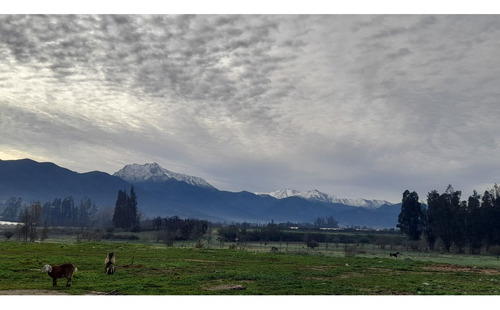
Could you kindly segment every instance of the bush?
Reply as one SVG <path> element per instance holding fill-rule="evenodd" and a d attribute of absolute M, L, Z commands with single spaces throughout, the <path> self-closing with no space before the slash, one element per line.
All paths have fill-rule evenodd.
<path fill-rule="evenodd" d="M 8 241 L 14 234 L 14 233 L 10 231 L 6 231 L 2 234 L 7 238 Z"/>
<path fill-rule="evenodd" d="M 357 251 L 357 247 L 356 245 L 352 245 L 344 244 L 344 251 L 345 257 L 354 257 Z"/>
<path fill-rule="evenodd" d="M 500 257 L 500 246 L 491 246 L 488 251 L 491 254 L 495 255 L 497 257 L 497 261 Z"/>
<path fill-rule="evenodd" d="M 313 240 L 310 240 L 306 242 L 307 247 L 311 248 L 312 249 L 313 249 L 319 246 L 319 243 L 317 241 Z"/>
<path fill-rule="evenodd" d="M 139 237 L 135 235 L 117 235 L 110 233 L 106 233 L 104 237 L 105 239 L 122 240 L 139 240 Z"/>

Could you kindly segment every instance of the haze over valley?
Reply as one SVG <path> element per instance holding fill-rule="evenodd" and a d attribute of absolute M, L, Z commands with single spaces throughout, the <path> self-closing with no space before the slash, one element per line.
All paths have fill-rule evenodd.
<path fill-rule="evenodd" d="M 365 226 L 375 228 L 394 228 L 397 222 L 397 216 L 400 210 L 400 204 L 394 205 L 388 202 L 374 201 L 363 199 L 341 199 L 316 191 L 310 191 L 321 196 L 293 195 L 286 197 L 275 197 L 271 194 L 257 194 L 246 191 L 234 192 L 220 191 L 201 178 L 173 172 L 166 169 L 155 163 L 141 165 L 137 164 L 127 165 L 113 175 L 96 171 L 81 174 L 56 165 L 52 163 L 40 163 L 27 159 L 10 161 L 0 161 L 0 201 L 3 205 L 11 198 L 21 197 L 26 202 L 38 200 L 42 202 L 49 201 L 59 198 L 71 197 L 76 202 L 87 198 L 92 200 L 100 208 L 113 209 L 117 200 L 117 193 L 121 190 L 129 190 L 133 185 L 138 198 L 138 208 L 144 218 L 150 218 L 158 216 L 179 216 L 183 218 L 194 218 L 220 222 L 250 222 L 254 223 L 285 222 L 311 223 L 318 218 L 334 217 L 343 226 Z M 328 201 L 319 197 L 328 197 Z"/>

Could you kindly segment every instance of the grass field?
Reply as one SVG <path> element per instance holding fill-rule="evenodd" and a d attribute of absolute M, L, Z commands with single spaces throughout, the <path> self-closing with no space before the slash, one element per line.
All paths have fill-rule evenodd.
<path fill-rule="evenodd" d="M 62 242 L 30 243 L 3 241 L 0 245 L 0 292 L 15 294 L 26 291 L 31 292 L 43 291 L 52 294 L 62 293 L 76 295 L 91 294 L 144 295 L 465 295 L 500 295 L 500 262 L 491 256 L 446 255 L 438 253 L 409 252 L 398 258 L 389 257 L 388 252 L 379 250 L 369 245 L 360 248 L 355 257 L 345 257 L 341 249 L 330 246 L 329 251 L 303 249 L 302 245 L 290 245 L 286 248 L 282 245 L 277 253 L 270 252 L 269 245 L 254 244 L 243 248 L 229 250 L 227 244 L 222 248 L 217 246 L 198 248 L 189 243 L 178 244 L 173 247 L 157 244 L 112 242 Z M 51 278 L 40 270 L 46 263 L 59 264 L 71 261 L 78 269 L 69 288 L 65 287 L 65 279 L 59 279 L 57 287 L 52 287 Z M 104 260 L 106 253 L 115 251 L 117 270 L 112 276 L 104 274 Z"/>

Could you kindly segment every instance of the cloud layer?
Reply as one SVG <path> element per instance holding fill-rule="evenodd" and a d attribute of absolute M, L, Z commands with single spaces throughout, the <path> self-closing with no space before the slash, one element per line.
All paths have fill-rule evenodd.
<path fill-rule="evenodd" d="M 81 172 L 96 169 L 112 173 L 129 163 L 157 162 L 171 170 L 203 177 L 219 188 L 229 190 L 271 191 L 284 187 L 295 187 L 300 190 L 317 189 L 340 196 L 387 199 L 398 202 L 404 189 L 417 190 L 422 199 L 431 189 L 444 190 L 449 182 L 467 195 L 474 189 L 497 182 L 499 145 L 497 116 L 500 72 L 500 21 L 497 16 L 481 15 L 242 15 L 56 15 L 42 16 L 2 15 L 0 24 L 0 159 L 28 157 L 53 162 Z"/>

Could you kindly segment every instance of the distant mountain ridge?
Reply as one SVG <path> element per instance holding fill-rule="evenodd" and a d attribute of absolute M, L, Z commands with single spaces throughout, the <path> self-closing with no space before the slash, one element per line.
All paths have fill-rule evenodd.
<path fill-rule="evenodd" d="M 53 163 L 47 162 L 40 163 L 29 159 L 22 159 L 20 160 L 0 160 L 0 200 L 6 200 L 13 197 L 20 197 L 27 202 L 40 201 L 51 201 L 55 198 L 63 198 L 72 196 L 77 203 L 84 198 L 89 198 L 101 206 L 115 206 L 117 190 L 129 188 L 130 184 L 118 177 L 115 177 L 103 172 L 95 171 L 84 173 L 78 173 L 65 168 L 60 167 Z"/>
<path fill-rule="evenodd" d="M 160 183 L 173 179 L 184 182 L 191 185 L 208 188 L 215 188 L 203 179 L 198 177 L 178 173 L 167 170 L 156 163 L 147 163 L 143 165 L 133 163 L 125 166 L 113 175 L 119 177 L 124 180 L 131 183 L 147 183 L 145 182 Z"/>
<path fill-rule="evenodd" d="M 352 206 L 369 208 L 373 209 L 378 208 L 384 205 L 393 205 L 389 201 L 383 200 L 369 200 L 361 198 L 354 199 L 346 198 L 342 198 L 324 193 L 317 190 L 316 189 L 305 192 L 301 192 L 294 189 L 289 188 L 280 190 L 269 193 L 256 193 L 262 195 L 268 195 L 278 199 L 281 199 L 291 197 L 301 197 L 305 199 L 313 200 L 330 203 L 337 203 Z"/>
<path fill-rule="evenodd" d="M 311 191 L 306 195 L 299 195 L 294 191 L 290 190 L 279 198 L 268 195 L 259 195 L 245 191 L 237 192 L 220 191 L 201 178 L 193 177 L 171 172 L 154 163 L 143 165 L 128 165 L 113 175 L 98 171 L 80 173 L 49 163 L 41 163 L 28 159 L 0 161 L 0 212 L 4 202 L 13 197 L 20 197 L 28 203 L 38 200 L 43 203 L 58 198 L 73 197 L 77 204 L 82 198 L 88 198 L 95 202 L 99 208 L 114 208 L 119 190 L 129 190 L 133 184 L 138 198 L 138 207 L 144 218 L 160 216 L 178 216 L 182 218 L 196 218 L 219 222 L 242 222 L 267 223 L 272 221 L 297 223 L 312 222 L 319 217 L 325 218 L 332 216 L 343 226 L 364 226 L 376 228 L 395 228 L 401 205 L 386 204 L 376 208 L 357 207 L 331 201 L 330 196 L 320 192 Z"/>

